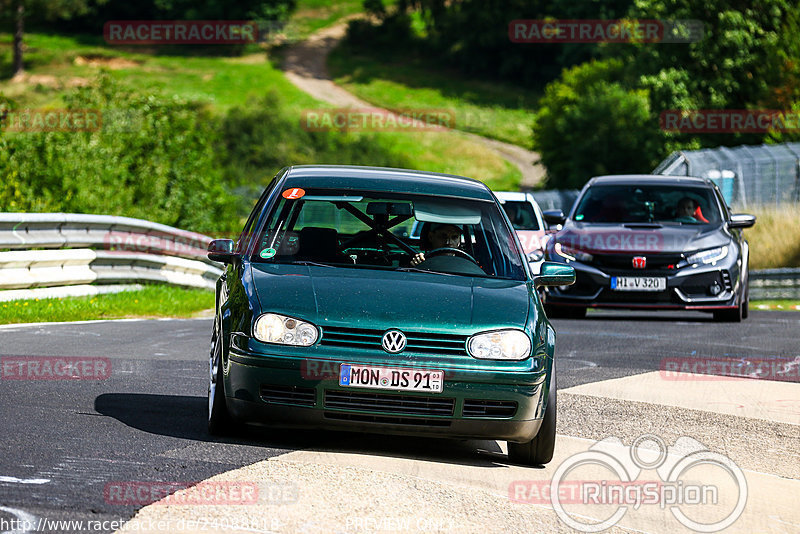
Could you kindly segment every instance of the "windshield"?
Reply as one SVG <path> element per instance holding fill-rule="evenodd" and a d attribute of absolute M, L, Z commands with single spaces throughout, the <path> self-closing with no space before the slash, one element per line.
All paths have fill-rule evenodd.
<path fill-rule="evenodd" d="M 711 189 L 702 187 L 655 185 L 603 185 L 589 187 L 579 202 L 573 218 L 576 222 L 593 223 L 647 223 L 670 224 L 691 224 L 695 225 L 719 223 L 722 219 Z"/>
<path fill-rule="evenodd" d="M 308 190 L 299 198 L 281 198 L 273 206 L 259 235 L 252 261 L 272 263 L 309 263 L 341 268 L 357 268 L 395 270 L 419 270 L 450 274 L 525 280 L 525 272 L 513 238 L 508 230 L 496 205 L 491 202 L 402 194 L 376 193 L 365 191 Z M 412 236 L 412 228 L 416 222 L 422 226 L 418 236 Z"/>
<path fill-rule="evenodd" d="M 524 201 L 505 201 L 502 205 L 504 210 L 508 216 L 515 230 L 540 230 L 535 211 L 530 202 Z"/>

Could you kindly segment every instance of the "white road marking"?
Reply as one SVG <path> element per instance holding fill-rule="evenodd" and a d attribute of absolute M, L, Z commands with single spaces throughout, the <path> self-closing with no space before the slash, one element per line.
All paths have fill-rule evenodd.
<path fill-rule="evenodd" d="M 50 482 L 50 479 L 39 478 L 27 479 L 23 479 L 15 477 L 9 476 L 0 476 L 0 483 L 11 483 L 28 484 L 32 484 L 36 485 L 43 484 Z"/>
<path fill-rule="evenodd" d="M 705 375 L 653 371 L 636 375 L 591 383 L 560 390 L 564 393 L 647 403 L 663 406 L 670 406 L 713 413 L 761 419 L 776 422 L 800 425 L 800 383 L 759 379 L 739 378 Z"/>

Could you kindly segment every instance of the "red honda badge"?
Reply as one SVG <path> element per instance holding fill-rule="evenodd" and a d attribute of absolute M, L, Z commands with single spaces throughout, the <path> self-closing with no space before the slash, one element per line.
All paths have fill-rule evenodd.
<path fill-rule="evenodd" d="M 645 269 L 646 265 L 646 257 L 640 256 L 635 256 L 632 260 L 632 265 L 634 269 Z"/>

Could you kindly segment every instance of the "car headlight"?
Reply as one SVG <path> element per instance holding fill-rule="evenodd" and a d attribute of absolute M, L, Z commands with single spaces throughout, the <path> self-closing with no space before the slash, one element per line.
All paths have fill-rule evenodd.
<path fill-rule="evenodd" d="M 555 252 L 560 256 L 571 261 L 576 261 L 589 262 L 593 260 L 593 255 L 571 247 L 565 246 L 560 243 L 556 243 L 554 247 Z"/>
<path fill-rule="evenodd" d="M 522 330 L 508 329 L 473 335 L 468 342 L 468 351 L 471 356 L 478 359 L 503 360 L 523 360 L 530 356 L 531 344 L 529 337 Z"/>
<path fill-rule="evenodd" d="M 706 264 L 713 263 L 722 259 L 728 255 L 729 248 L 728 246 L 725 246 L 694 253 L 686 257 L 686 262 L 689 264 L 700 264 L 698 263 Z"/>
<path fill-rule="evenodd" d="M 537 262 L 541 261 L 544 257 L 544 255 L 542 251 L 538 249 L 529 253 L 527 257 L 529 262 Z"/>
<path fill-rule="evenodd" d="M 318 337 L 318 331 L 316 327 L 310 323 L 294 318 L 272 313 L 267 313 L 260 316 L 256 321 L 254 327 L 254 336 L 260 341 L 270 343 L 275 343 L 299 346 L 309 346 L 314 344 Z"/>

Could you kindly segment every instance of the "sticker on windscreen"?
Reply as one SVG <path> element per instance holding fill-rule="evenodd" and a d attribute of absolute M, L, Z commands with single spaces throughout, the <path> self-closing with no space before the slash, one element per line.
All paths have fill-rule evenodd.
<path fill-rule="evenodd" d="M 282 195 L 285 199 L 292 200 L 302 198 L 305 194 L 304 189 L 300 188 L 291 188 L 283 191 Z"/>
<path fill-rule="evenodd" d="M 267 248 L 263 250 L 262 250 L 260 254 L 261 259 L 262 258 L 267 259 L 271 258 L 276 255 L 277 251 L 273 248 Z"/>

